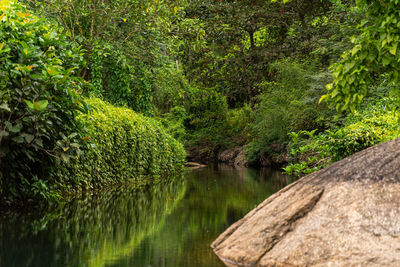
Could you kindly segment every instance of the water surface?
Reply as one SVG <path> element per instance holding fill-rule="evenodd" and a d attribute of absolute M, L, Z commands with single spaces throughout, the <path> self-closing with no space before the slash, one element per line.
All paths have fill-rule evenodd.
<path fill-rule="evenodd" d="M 91 196 L 82 197 L 60 207 L 35 212 L 11 213 L 0 217 L 0 266 L 111 266 L 115 267 L 122 266 L 148 267 L 152 266 L 173 267 L 181 266 L 200 267 L 220 267 L 224 266 L 214 254 L 210 246 L 211 242 L 230 225 L 242 217 L 266 198 L 287 184 L 287 179 L 276 171 L 244 169 L 236 170 L 221 166 L 217 168 L 210 168 L 188 171 L 183 178 L 178 178 L 171 182 L 163 182 L 140 191 L 133 188 L 126 188 L 108 191 Z"/>

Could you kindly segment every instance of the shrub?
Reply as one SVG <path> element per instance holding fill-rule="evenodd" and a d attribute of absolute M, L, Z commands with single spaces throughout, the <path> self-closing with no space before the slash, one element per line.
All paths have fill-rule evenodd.
<path fill-rule="evenodd" d="M 228 125 L 228 129 L 227 133 L 229 134 L 230 139 L 233 144 L 241 146 L 246 144 L 250 141 L 251 131 L 250 126 L 254 119 L 253 111 L 249 105 L 242 106 L 244 107 L 229 110 L 227 115 Z"/>
<path fill-rule="evenodd" d="M 206 157 L 213 157 L 214 153 L 222 147 L 227 147 L 230 143 L 227 120 L 228 108 L 226 98 L 217 92 L 216 92 L 214 88 L 202 88 L 204 89 L 193 88 L 191 93 L 190 100 L 187 106 L 188 118 L 185 123 L 187 134 L 187 145 L 191 148 L 200 148 L 202 154 Z"/>
<path fill-rule="evenodd" d="M 174 106 L 169 113 L 165 113 L 161 119 L 161 121 L 163 125 L 171 136 L 172 136 L 176 139 L 181 142 L 183 142 L 186 136 L 186 131 L 184 125 L 184 123 L 187 118 L 187 114 L 185 108 L 181 106 Z"/>
<path fill-rule="evenodd" d="M 214 88 L 206 88 L 188 87 L 181 107 L 177 105 L 170 109 L 170 113 L 165 113 L 162 120 L 164 125 L 173 136 L 181 141 L 186 140 L 186 144 L 188 148 L 195 156 L 204 160 L 214 157 L 219 150 L 243 145 L 249 140 L 249 123 L 253 120 L 252 111 L 249 105 L 234 109 L 228 109 L 226 98 Z"/>
<path fill-rule="evenodd" d="M 54 177 L 60 177 L 61 183 L 71 185 L 73 189 L 77 186 L 98 186 L 103 184 L 129 181 L 140 178 L 145 175 L 152 176 L 163 176 L 176 173 L 182 169 L 185 158 L 185 152 L 182 145 L 170 136 L 158 122 L 151 118 L 146 117 L 126 108 L 115 107 L 99 99 L 93 98 L 86 101 L 94 108 L 92 113 L 79 115 L 78 119 L 86 127 L 88 136 L 84 138 L 92 144 L 91 149 L 69 167 L 54 173 Z"/>
<path fill-rule="evenodd" d="M 133 62 L 126 57 L 117 46 L 116 44 L 112 45 L 106 42 L 96 42 L 93 48 L 91 59 L 92 63 L 91 68 L 91 80 L 93 87 L 91 93 L 95 96 L 102 96 L 114 105 L 122 106 L 126 106 L 136 111 L 148 115 L 152 115 L 151 92 L 151 87 L 152 81 L 150 72 L 144 64 L 139 62 Z"/>
<path fill-rule="evenodd" d="M 286 60 L 273 64 L 274 71 L 277 73 L 275 82 L 264 82 L 259 85 L 263 93 L 259 97 L 259 102 L 256 108 L 255 119 L 251 126 L 252 132 L 252 140 L 248 148 L 248 152 L 247 157 L 250 162 L 257 162 L 260 157 L 271 152 L 271 145 L 276 144 L 284 144 L 283 148 L 289 141 L 289 133 L 293 131 L 310 130 L 317 128 L 324 128 L 327 121 L 326 118 L 329 111 L 325 105 L 318 105 L 318 100 L 324 92 L 325 84 L 330 80 L 329 73 L 325 72 L 316 72 L 315 67 L 311 67 L 304 63 L 293 62 Z"/>
<path fill-rule="evenodd" d="M 322 132 L 316 135 L 314 131 L 303 131 L 290 133 L 292 138 L 290 144 L 291 164 L 284 169 L 286 173 L 296 176 L 310 173 L 325 167 L 334 162 L 340 160 L 366 148 L 376 145 L 385 141 L 391 140 L 400 136 L 399 114 L 396 110 L 396 100 L 391 98 L 384 97 L 378 101 L 375 99 L 360 111 L 350 115 L 343 126 Z"/>
<path fill-rule="evenodd" d="M 9 199 L 22 197 L 26 195 L 34 195 L 48 187 L 48 174 L 56 164 L 57 159 L 67 160 L 78 153 L 81 141 L 79 132 L 80 126 L 74 121 L 78 110 L 82 110 L 82 100 L 79 94 L 82 86 L 82 80 L 75 75 L 75 71 L 83 64 L 82 52 L 79 48 L 68 42 L 66 37 L 56 25 L 52 25 L 30 14 L 23 6 L 7 1 L 0 1 L 0 8 L 0 179 L 0 195 L 7 195 Z"/>

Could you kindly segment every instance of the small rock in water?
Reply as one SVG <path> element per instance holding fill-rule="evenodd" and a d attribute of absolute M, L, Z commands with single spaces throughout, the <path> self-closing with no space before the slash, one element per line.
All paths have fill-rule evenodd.
<path fill-rule="evenodd" d="M 183 164 L 186 166 L 186 167 L 194 169 L 207 167 L 207 165 L 205 165 L 193 162 L 187 162 Z"/>

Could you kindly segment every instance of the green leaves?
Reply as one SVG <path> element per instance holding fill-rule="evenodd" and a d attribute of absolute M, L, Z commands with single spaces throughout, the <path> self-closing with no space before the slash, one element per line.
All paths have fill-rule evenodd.
<path fill-rule="evenodd" d="M 185 26 L 177 26 L 184 12 L 180 12 L 187 5 L 187 1 L 175 0 L 166 1 L 154 0 L 149 1 L 145 0 L 129 1 L 122 0 L 106 1 L 100 1 L 99 6 L 93 4 L 92 0 L 65 0 L 53 1 L 51 5 L 41 1 L 25 0 L 31 5 L 48 16 L 56 19 L 64 27 L 66 32 L 75 33 L 70 35 L 73 40 L 82 45 L 84 49 L 90 53 L 84 55 L 90 65 L 84 72 L 85 78 L 89 79 L 93 86 L 89 85 L 83 93 L 102 97 L 117 105 L 126 105 L 137 111 L 150 115 L 152 111 L 151 100 L 151 90 L 160 86 L 156 82 L 162 83 L 164 78 L 159 78 L 154 73 L 166 65 L 175 63 L 175 59 L 171 55 L 180 51 L 180 47 L 174 51 L 170 48 L 177 46 L 175 40 L 183 41 L 180 35 L 177 30 L 189 31 Z M 56 79 L 58 75 L 63 75 L 63 70 L 56 67 L 62 63 L 52 62 L 42 73 Z M 42 45 L 51 48 L 51 32 L 38 35 Z"/>
<path fill-rule="evenodd" d="M 354 46 L 354 47 L 351 52 L 351 55 L 354 56 L 355 55 L 361 50 L 362 46 L 361 45 L 358 45 Z"/>
<path fill-rule="evenodd" d="M 368 92 L 368 86 L 374 82 L 377 74 L 385 73 L 390 82 L 397 85 L 399 80 L 400 60 L 397 50 L 400 38 L 400 34 L 398 30 L 398 24 L 400 21 L 400 14 L 398 11 L 400 7 L 399 1 L 392 1 L 388 0 L 382 1 L 382 4 L 370 4 L 370 1 L 364 0 L 358 0 L 357 7 L 365 13 L 368 20 L 362 22 L 364 26 L 360 27 L 362 31 L 362 35 L 352 39 L 355 45 L 352 50 L 343 55 L 343 61 L 333 66 L 334 70 L 335 85 L 335 89 L 330 88 L 327 95 L 324 99 L 329 103 L 336 106 L 338 111 L 348 110 L 352 110 L 359 105 Z M 382 8 L 383 3 L 386 8 Z"/>
<path fill-rule="evenodd" d="M 6 125 L 9 126 L 6 128 L 10 131 L 8 132 L 14 133 L 18 133 L 20 132 L 22 128 L 22 124 L 20 123 L 18 123 L 14 125 L 10 124 Z"/>
<path fill-rule="evenodd" d="M 394 55 L 395 56 L 397 52 L 398 43 L 396 42 L 397 43 L 393 44 L 394 45 L 390 47 L 389 50 L 390 54 Z"/>
<path fill-rule="evenodd" d="M 313 172 L 325 167 L 340 159 L 344 158 L 364 149 L 385 141 L 391 140 L 400 136 L 400 125 L 397 123 L 399 118 L 396 101 L 394 98 L 384 98 L 379 100 L 374 99 L 368 105 L 348 116 L 343 126 L 322 132 L 317 135 L 311 132 L 301 131 L 291 134 L 292 139 L 289 145 L 291 153 L 293 157 L 292 161 L 285 170 L 288 174 L 299 176 Z M 357 98 L 362 97 L 356 93 L 352 98 Z"/>
<path fill-rule="evenodd" d="M 166 133 L 159 123 L 152 119 L 142 116 L 127 108 L 118 108 L 99 99 L 93 98 L 87 100 L 94 110 L 93 113 L 79 115 L 78 120 L 85 125 L 88 130 L 88 135 L 83 139 L 95 145 L 83 155 L 78 161 L 74 163 L 71 172 L 66 179 L 79 180 L 84 180 L 95 183 L 103 183 L 129 180 L 144 175 L 156 175 L 161 176 L 175 173 L 181 170 L 185 157 L 185 152 L 182 145 Z M 70 143 L 70 147 L 75 146 Z"/>
<path fill-rule="evenodd" d="M 51 76 L 55 76 L 59 74 L 60 73 L 59 71 L 61 68 L 61 66 L 58 66 L 48 65 L 46 69 L 46 72 Z"/>
<path fill-rule="evenodd" d="M 45 110 L 48 105 L 48 100 L 43 100 L 36 102 L 37 101 L 32 101 L 24 100 L 24 101 L 31 110 L 37 111 L 41 111 Z"/>
<path fill-rule="evenodd" d="M 7 103 L 3 103 L 1 104 L 0 105 L 0 109 L 10 112 L 11 111 L 8 104 Z"/>
<path fill-rule="evenodd" d="M 78 93 L 83 83 L 81 78 L 76 76 L 71 70 L 79 69 L 83 62 L 82 51 L 73 44 L 68 42 L 66 37 L 56 25 L 52 25 L 41 19 L 34 17 L 22 6 L 16 3 L 7 12 L 7 19 L 1 19 L 0 26 L 0 117 L 0 154 L 1 159 L 0 170 L 0 192 L 0 203 L 3 196 L 27 198 L 31 192 L 29 187 L 34 176 L 47 181 L 49 175 L 49 171 L 55 168 L 61 158 L 75 158 L 80 150 L 79 146 L 73 145 L 82 142 L 80 136 L 81 126 L 74 120 L 81 107 L 82 100 Z M 67 145 L 67 151 L 56 143 L 61 140 Z M 25 179 L 25 183 L 20 183 L 21 179 Z"/>
<path fill-rule="evenodd" d="M 347 73 L 355 66 L 356 62 L 355 60 L 351 60 L 351 61 L 345 63 L 343 69 L 343 74 L 346 74 Z"/>
<path fill-rule="evenodd" d="M 213 1 L 191 0 L 186 10 L 186 19 L 190 20 L 207 34 L 198 39 L 203 39 L 201 43 L 197 43 L 196 35 L 189 35 L 183 31 L 183 36 L 188 36 L 185 42 L 182 59 L 185 64 L 185 71 L 192 80 L 204 87 L 213 88 L 223 93 L 227 98 L 230 106 L 241 106 L 246 103 L 252 103 L 257 102 L 256 98 L 259 93 L 258 84 L 263 81 L 273 81 L 275 73 L 271 72 L 270 65 L 279 58 L 305 58 L 315 47 L 315 39 L 311 41 L 310 36 L 321 30 L 312 22 L 313 18 L 323 21 L 325 5 L 328 1 L 312 0 L 304 1 Z"/>
<path fill-rule="evenodd" d="M 11 50 L 10 47 L 6 46 L 6 44 L 2 43 L 0 43 L 0 56 L 2 53 L 6 53 L 10 51 Z"/>

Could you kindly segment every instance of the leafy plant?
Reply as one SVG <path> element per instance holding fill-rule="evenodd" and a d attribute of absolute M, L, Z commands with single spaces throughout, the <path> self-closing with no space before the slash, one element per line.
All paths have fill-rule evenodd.
<path fill-rule="evenodd" d="M 286 60 L 274 63 L 274 71 L 277 73 L 275 82 L 270 82 L 264 81 L 259 86 L 263 92 L 259 98 L 259 104 L 256 106 L 254 123 L 251 124 L 252 136 L 252 140 L 247 149 L 247 157 L 252 162 L 257 162 L 261 157 L 272 153 L 271 147 L 275 144 L 282 144 L 284 148 L 289 141 L 289 133 L 294 131 L 311 130 L 317 128 L 325 128 L 330 121 L 329 116 L 331 112 L 325 105 L 318 105 L 318 100 L 324 89 L 324 85 L 330 80 L 329 73 L 323 72 L 314 67 L 310 67 L 307 63 L 293 62 Z M 281 153 L 285 151 L 273 151 Z"/>
<path fill-rule="evenodd" d="M 98 42 L 93 46 L 91 59 L 92 63 L 91 70 L 91 81 L 93 85 L 93 89 L 90 93 L 95 96 L 102 96 L 110 102 L 119 106 L 126 106 L 136 111 L 150 116 L 152 112 L 151 94 L 152 80 L 151 76 L 145 66 L 137 61 L 134 61 L 135 65 L 129 62 L 128 58 L 122 53 L 120 49 L 116 49 L 116 47 L 104 42 Z"/>
<path fill-rule="evenodd" d="M 62 28 L 66 30 L 73 41 L 79 43 L 87 52 L 85 56 L 88 63 L 88 67 L 81 70 L 82 77 L 92 82 L 93 86 L 90 91 L 94 96 L 101 97 L 118 106 L 126 106 L 147 115 L 153 115 L 152 95 L 155 90 L 161 91 L 159 87 L 166 84 L 160 74 L 166 69 L 162 66 L 176 61 L 170 56 L 174 40 L 173 41 L 170 34 L 173 21 L 180 17 L 179 11 L 187 2 L 180 0 L 119 0 L 107 1 L 73 0 L 45 1 L 22 0 L 30 5 L 33 9 L 47 17 L 56 20 Z"/>
<path fill-rule="evenodd" d="M 82 114 L 77 118 L 87 129 L 87 134 L 84 138 L 90 145 L 85 154 L 74 162 L 66 165 L 61 169 L 56 170 L 52 176 L 56 179 L 65 187 L 72 189 L 79 187 L 98 187 L 105 184 L 132 181 L 143 181 L 142 178 L 147 175 L 149 179 L 156 176 L 160 177 L 177 173 L 182 169 L 185 158 L 185 152 L 182 145 L 167 133 L 160 123 L 152 119 L 136 113 L 129 109 L 114 106 L 97 98 L 86 99 L 93 109 L 91 113 Z"/>
<path fill-rule="evenodd" d="M 364 149 L 386 141 L 391 140 L 400 136 L 400 126 L 398 123 L 399 116 L 396 107 L 396 99 L 385 97 L 379 100 L 371 99 L 369 103 L 359 111 L 349 116 L 343 126 L 321 132 L 317 135 L 315 131 L 302 131 L 290 133 L 292 138 L 289 147 L 291 157 L 290 164 L 284 170 L 287 174 L 299 176 L 313 172 Z"/>
<path fill-rule="evenodd" d="M 217 92 L 212 88 L 205 89 L 193 88 L 187 108 L 188 118 L 185 122 L 185 124 L 187 131 L 187 146 L 191 149 L 201 150 L 201 154 L 203 154 L 204 158 L 212 158 L 219 149 L 228 147 L 231 142 L 229 138 L 229 131 L 227 121 L 228 108 L 226 98 Z"/>
<path fill-rule="evenodd" d="M 184 107 L 180 106 L 174 106 L 169 113 L 164 114 L 163 118 L 161 120 L 162 123 L 168 132 L 176 139 L 181 142 L 185 142 L 184 141 L 186 137 L 186 130 L 184 124 L 188 117 L 187 113 Z"/>
<path fill-rule="evenodd" d="M 82 50 L 68 41 L 66 37 L 56 25 L 51 24 L 33 15 L 25 8 L 19 4 L 11 2 L 9 6 L 1 6 L 0 11 L 0 161 L 0 195 L 8 197 L 7 201 L 25 196 L 40 195 L 47 190 L 48 175 L 52 168 L 56 168 L 57 162 L 71 160 L 81 153 L 81 138 L 80 134 L 82 127 L 74 120 L 78 111 L 85 112 L 85 104 L 80 95 L 85 82 L 76 73 L 84 64 Z"/>
<path fill-rule="evenodd" d="M 356 5 L 358 11 L 364 13 L 366 17 L 360 22 L 359 27 L 362 33 L 352 37 L 353 47 L 342 55 L 341 61 L 332 66 L 334 79 L 334 83 L 328 84 L 327 87 L 328 92 L 321 99 L 335 106 L 339 112 L 346 111 L 355 111 L 357 107 L 369 93 L 371 88 L 375 88 L 374 83 L 384 74 L 393 87 L 393 91 L 400 96 L 400 91 L 398 85 L 400 81 L 399 63 L 400 51 L 398 48 L 398 43 L 400 39 L 400 34 L 398 30 L 400 18 L 398 11 L 400 7 L 400 2 L 396 0 L 373 1 L 363 0 L 357 0 Z"/>

